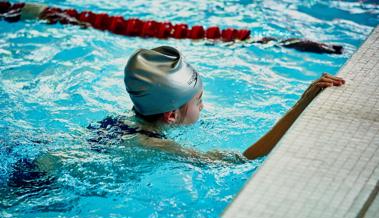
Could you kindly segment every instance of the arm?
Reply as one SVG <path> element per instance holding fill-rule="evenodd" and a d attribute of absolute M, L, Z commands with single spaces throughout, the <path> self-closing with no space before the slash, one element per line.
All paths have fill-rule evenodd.
<path fill-rule="evenodd" d="M 295 38 L 291 38 L 283 40 L 279 40 L 273 37 L 263 37 L 262 39 L 250 41 L 253 43 L 266 44 L 272 42 L 277 43 L 273 45 L 282 46 L 288 48 L 292 48 L 296 50 L 306 52 L 321 53 L 338 54 L 342 54 L 343 50 L 343 47 L 339 45 L 327 44 L 313 41 L 305 39 Z"/>
<path fill-rule="evenodd" d="M 207 163 L 219 162 L 226 163 L 244 163 L 248 160 L 238 152 L 228 151 L 221 151 L 215 150 L 206 152 L 202 152 L 194 149 L 182 146 L 175 142 L 170 140 L 148 137 L 140 134 L 139 141 L 140 145 L 150 149 L 154 149 L 186 158 Z"/>
<path fill-rule="evenodd" d="M 58 22 L 62 24 L 68 24 L 78 25 L 84 28 L 90 26 L 88 23 L 79 21 L 75 16 L 71 16 L 61 10 L 63 9 L 49 7 L 45 5 L 41 4 L 27 3 L 20 3 L 12 4 L 8 2 L 3 2 L 5 3 L 0 2 L 0 20 L 2 17 L 5 21 L 12 22 L 16 22 L 20 20 L 25 20 L 38 19 L 47 21 L 48 24 L 54 24 Z"/>
<path fill-rule="evenodd" d="M 24 6 L 21 10 L 21 20 L 38 19 L 41 13 L 46 10 L 47 6 L 46 5 L 38 4 L 34 4 L 28 3 L 24 5 Z"/>
<path fill-rule="evenodd" d="M 319 53 L 340 54 L 342 54 L 343 48 L 342 46 L 330 44 L 321 43 L 303 39 L 290 38 L 290 39 L 283 40 L 280 42 L 281 46 L 288 48 L 292 48 L 297 50 L 300 51 L 310 52 Z"/>
<path fill-rule="evenodd" d="M 38 15 L 38 19 L 45 20 L 46 20 L 48 24 L 54 24 L 58 22 L 60 22 L 62 24 L 67 24 L 78 25 L 82 28 L 86 28 L 90 26 L 90 24 L 86 22 L 83 22 L 79 20 L 74 16 L 69 14 L 61 9 L 59 8 L 47 7 Z"/>
<path fill-rule="evenodd" d="M 0 15 L 5 21 L 12 22 L 16 22 L 20 20 L 37 19 L 39 18 L 40 14 L 41 14 L 47 9 L 47 5 L 28 3 L 18 3 L 12 4 L 8 2 L 0 2 Z"/>
<path fill-rule="evenodd" d="M 274 127 L 256 142 L 243 152 L 244 156 L 249 159 L 255 159 L 262 156 L 266 155 L 274 148 L 277 143 L 286 132 L 291 126 L 297 118 L 302 112 L 317 95 L 325 88 L 333 86 L 340 86 L 346 82 L 343 79 L 329 75 L 330 74 L 324 74 L 321 78 L 313 82 L 309 87 L 304 93 L 299 101 L 295 104 L 293 108 L 288 111 L 274 126 Z"/>

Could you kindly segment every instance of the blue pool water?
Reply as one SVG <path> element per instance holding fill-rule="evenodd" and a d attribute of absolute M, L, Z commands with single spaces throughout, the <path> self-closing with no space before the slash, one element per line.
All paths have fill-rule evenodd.
<path fill-rule="evenodd" d="M 135 49 L 169 45 L 179 48 L 191 64 L 201 73 L 205 85 L 204 100 L 205 108 L 198 123 L 192 126 L 175 128 L 165 132 L 168 138 L 182 145 L 202 151 L 219 150 L 233 152 L 241 152 L 258 139 L 297 101 L 310 82 L 320 76 L 322 72 L 336 73 L 378 23 L 379 6 L 373 1 L 305 1 L 273 0 L 249 1 L 245 0 L 203 1 L 192 0 L 186 1 L 161 0 L 157 1 L 84 1 L 61 0 L 57 1 L 32 1 L 60 7 L 72 8 L 145 19 L 166 20 L 194 25 L 246 28 L 252 30 L 252 36 L 297 37 L 344 45 L 346 52 L 342 55 L 324 55 L 298 52 L 294 50 L 259 45 L 215 44 L 185 40 L 168 40 L 129 38 L 91 29 L 84 30 L 74 26 L 48 25 L 34 21 L 12 23 L 0 22 L 0 217 L 218 217 L 248 179 L 263 162 L 265 158 L 245 163 L 204 163 L 136 145 L 136 135 L 125 136 L 123 140 L 110 139 L 97 150 L 86 140 L 94 134 L 87 126 L 110 115 L 132 117 L 131 104 L 123 85 L 123 68 L 128 58 Z M 39 160 L 47 174 L 41 175 L 23 174 L 26 179 L 25 184 L 17 184 L 17 174 L 29 167 L 34 160 Z"/>

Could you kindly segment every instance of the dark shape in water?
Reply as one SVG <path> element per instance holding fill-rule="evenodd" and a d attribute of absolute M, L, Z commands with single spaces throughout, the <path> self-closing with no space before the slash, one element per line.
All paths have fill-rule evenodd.
<path fill-rule="evenodd" d="M 32 188 L 36 188 L 52 184 L 54 182 L 55 178 L 51 176 L 46 172 L 41 171 L 35 163 L 35 162 L 29 159 L 23 158 L 19 160 L 18 160 L 14 166 L 13 171 L 8 181 L 8 186 L 15 187 Z"/>
<path fill-rule="evenodd" d="M 115 117 L 109 116 L 104 119 L 95 123 L 96 124 L 91 124 L 87 126 L 87 129 L 93 130 L 97 130 L 97 133 L 104 136 L 103 131 L 107 130 L 106 138 L 111 139 L 117 138 L 122 136 L 123 135 L 137 134 L 138 133 L 149 137 L 156 138 L 166 138 L 163 134 L 146 130 L 141 129 L 137 127 L 132 127 L 122 121 L 126 119 L 121 116 L 117 116 Z M 94 142 L 98 142 L 100 141 L 93 138 L 88 140 Z"/>

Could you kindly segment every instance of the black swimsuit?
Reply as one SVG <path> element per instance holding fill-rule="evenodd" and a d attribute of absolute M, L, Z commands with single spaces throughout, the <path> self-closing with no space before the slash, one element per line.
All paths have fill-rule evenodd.
<path fill-rule="evenodd" d="M 129 135 L 138 133 L 149 137 L 162 139 L 167 138 L 163 134 L 142 129 L 138 127 L 132 127 L 128 125 L 124 122 L 125 118 L 121 116 L 111 117 L 113 116 L 109 116 L 104 119 L 95 123 L 89 125 L 86 129 L 96 130 L 97 135 L 93 138 L 88 139 L 89 142 L 96 143 L 101 143 L 105 139 L 111 140 L 114 139 L 120 139 L 124 135 Z"/>

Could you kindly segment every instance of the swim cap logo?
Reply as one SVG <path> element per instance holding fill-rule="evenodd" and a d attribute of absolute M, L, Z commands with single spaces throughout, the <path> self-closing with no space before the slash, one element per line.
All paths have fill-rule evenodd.
<path fill-rule="evenodd" d="M 194 82 L 195 82 L 193 86 L 194 88 L 198 80 L 198 74 L 193 68 L 193 72 L 191 77 L 188 81 L 188 83 L 187 81 L 188 85 L 190 85 Z"/>

